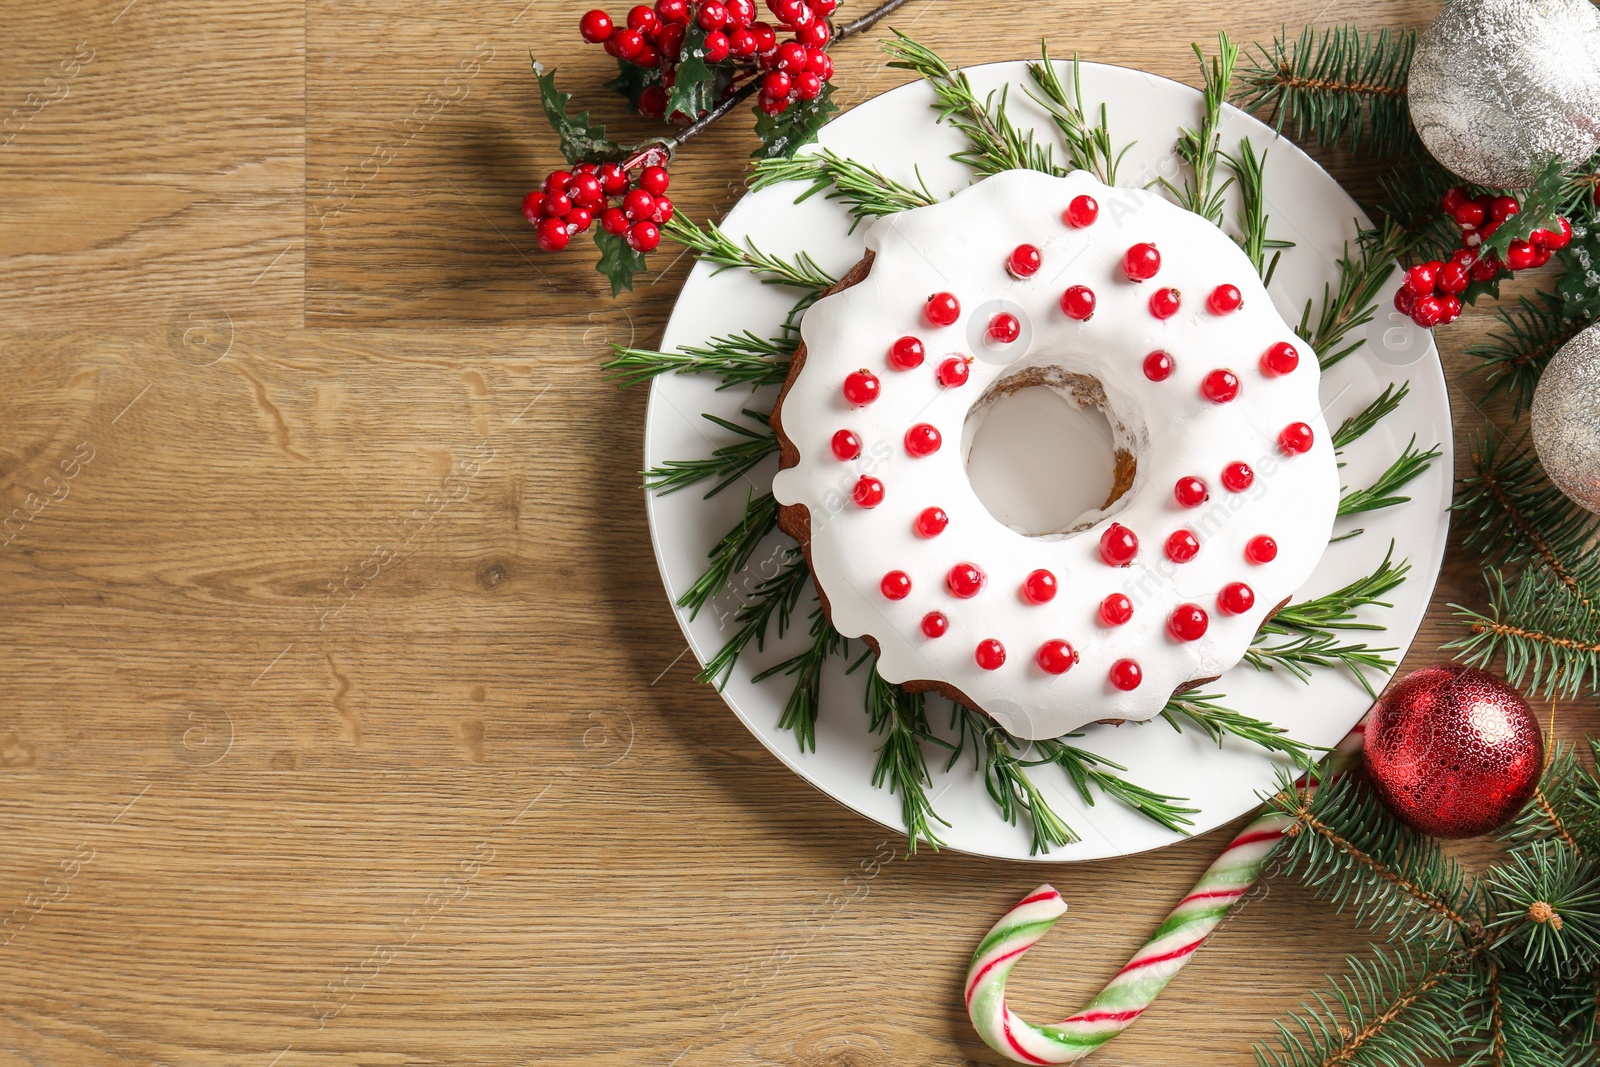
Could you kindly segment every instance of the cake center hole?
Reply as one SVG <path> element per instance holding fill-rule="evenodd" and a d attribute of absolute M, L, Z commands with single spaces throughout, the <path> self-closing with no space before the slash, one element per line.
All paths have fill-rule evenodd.
<path fill-rule="evenodd" d="M 968 478 L 978 498 L 997 521 L 1028 536 L 1060 535 L 1091 523 L 1131 486 L 1133 462 L 1127 451 L 1118 452 L 1109 421 L 1098 407 L 1078 404 L 1054 388 L 1041 384 L 1001 391 L 974 409 L 966 425 Z"/>

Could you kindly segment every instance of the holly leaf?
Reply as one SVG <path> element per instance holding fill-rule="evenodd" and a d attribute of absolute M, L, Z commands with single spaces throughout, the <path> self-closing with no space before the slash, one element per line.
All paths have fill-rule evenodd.
<path fill-rule="evenodd" d="M 1496 301 L 1499 299 L 1499 291 L 1501 282 L 1507 275 L 1502 275 L 1487 281 L 1471 281 L 1461 295 L 1462 302 L 1475 306 L 1480 297 L 1487 296 Z"/>
<path fill-rule="evenodd" d="M 757 106 L 756 130 L 762 145 L 753 155 L 759 159 L 789 158 L 801 148 L 815 141 L 821 128 L 833 114 L 841 109 L 833 101 L 833 84 L 825 84 L 821 95 L 810 101 L 797 101 L 779 115 L 769 115 Z"/>
<path fill-rule="evenodd" d="M 714 106 L 717 90 L 717 74 L 705 61 L 705 43 L 707 32 L 691 21 L 683 43 L 681 57 L 665 110 L 669 117 L 679 113 L 692 121 Z"/>
<path fill-rule="evenodd" d="M 596 269 L 610 280 L 613 298 L 624 291 L 633 291 L 633 276 L 647 267 L 644 255 L 632 248 L 624 236 L 614 235 L 596 227 L 594 241 L 602 253 Z"/>
<path fill-rule="evenodd" d="M 1506 220 L 1480 247 L 1485 251 L 1494 251 L 1504 258 L 1514 240 L 1526 241 L 1535 229 L 1556 227 L 1558 218 L 1570 210 L 1572 197 L 1570 182 L 1560 159 L 1552 159 L 1540 169 L 1533 184 L 1519 198 L 1520 212 Z"/>
<path fill-rule="evenodd" d="M 655 68 L 645 69 L 629 61 L 617 60 L 619 71 L 617 77 L 605 83 L 604 87 L 626 97 L 631 108 L 637 109 L 643 90 L 660 81 L 660 71 Z"/>
<path fill-rule="evenodd" d="M 548 121 L 558 136 L 563 155 L 569 163 L 605 159 L 622 154 L 622 146 L 607 138 L 605 125 L 591 123 L 588 112 L 572 114 L 568 110 L 571 96 L 557 89 L 554 70 L 547 72 L 535 59 L 533 69 L 540 86 L 542 106 Z"/>

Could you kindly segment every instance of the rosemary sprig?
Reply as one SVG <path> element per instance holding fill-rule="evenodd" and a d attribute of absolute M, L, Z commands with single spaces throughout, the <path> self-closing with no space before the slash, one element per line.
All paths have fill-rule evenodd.
<path fill-rule="evenodd" d="M 1270 239 L 1267 234 L 1268 216 L 1265 211 L 1264 178 L 1265 151 L 1258 156 L 1250 139 L 1246 137 L 1241 140 L 1236 154 L 1222 153 L 1221 158 L 1241 192 L 1241 204 L 1239 220 L 1240 232 L 1238 242 L 1249 258 L 1265 285 L 1270 285 L 1284 250 L 1293 247 L 1293 242 Z M 1269 250 L 1273 253 L 1270 260 L 1266 257 Z"/>
<path fill-rule="evenodd" d="M 760 582 L 749 599 L 733 613 L 734 635 L 706 664 L 699 676 L 700 680 L 715 685 L 719 690 L 725 686 L 741 653 L 753 642 L 759 651 L 763 647 L 771 622 L 776 618 L 777 636 L 781 637 L 787 630 L 800 597 L 810 577 L 809 567 L 800 551 L 790 548 L 786 560 L 775 575 Z"/>
<path fill-rule="evenodd" d="M 697 225 L 684 214 L 676 214 L 664 227 L 665 233 L 694 252 L 698 258 L 717 265 L 720 270 L 743 268 L 761 276 L 764 282 L 792 286 L 818 295 L 836 284 L 838 280 L 825 272 L 804 250 L 789 259 L 761 251 L 748 239 L 742 244 L 738 243 L 713 222 Z"/>
<path fill-rule="evenodd" d="M 1392 384 L 1386 385 L 1382 393 L 1363 410 L 1343 421 L 1335 432 L 1332 439 L 1335 450 L 1341 452 L 1374 428 L 1383 418 L 1395 411 L 1409 394 L 1410 384 L 1407 380 L 1397 388 Z"/>
<path fill-rule="evenodd" d="M 1041 61 L 1029 63 L 1028 74 L 1041 92 L 1028 94 L 1048 112 L 1064 138 L 1072 168 L 1088 171 L 1109 187 L 1115 185 L 1117 168 L 1126 152 L 1134 146 L 1131 142 L 1119 151 L 1115 149 L 1110 135 L 1106 105 L 1102 103 L 1097 121 L 1091 124 L 1084 110 L 1080 66 L 1077 55 L 1072 59 L 1073 83 L 1070 94 L 1049 52 L 1047 43 L 1041 39 Z"/>
<path fill-rule="evenodd" d="M 663 374 L 708 374 L 722 379 L 719 390 L 739 386 L 758 387 L 781 384 L 787 376 L 790 361 L 799 344 L 799 333 L 785 330 L 781 337 L 762 338 L 751 332 L 716 338 L 702 346 L 687 346 L 673 353 L 615 345 L 613 358 L 602 365 L 604 373 L 621 387 L 631 387 Z"/>
<path fill-rule="evenodd" d="M 777 529 L 778 505 L 772 494 L 768 492 L 757 496 L 749 497 L 739 522 L 717 542 L 708 555 L 711 561 L 707 569 L 676 602 L 679 607 L 689 608 L 692 620 L 733 577 L 745 568 L 764 539 Z"/>
<path fill-rule="evenodd" d="M 1303 681 L 1310 681 L 1314 669 L 1346 668 L 1375 700 L 1378 695 L 1364 672 L 1386 673 L 1394 667 L 1395 663 L 1382 654 L 1395 651 L 1391 648 L 1374 649 L 1364 644 L 1340 644 L 1337 636 L 1329 631 L 1305 634 L 1285 643 L 1276 645 L 1258 645 L 1246 653 L 1245 661 L 1257 670 L 1272 671 L 1281 668 Z"/>
<path fill-rule="evenodd" d="M 1221 157 L 1220 136 L 1221 110 L 1228 97 L 1239 52 L 1226 33 L 1218 33 L 1219 53 L 1208 62 L 1198 43 L 1191 46 L 1202 68 L 1204 112 L 1198 128 L 1183 128 L 1174 150 L 1192 172 L 1181 189 L 1164 177 L 1159 182 L 1182 206 L 1220 226 L 1224 208 L 1224 194 L 1232 181 L 1231 177 L 1218 184 L 1216 178 L 1217 164 Z"/>
<path fill-rule="evenodd" d="M 1365 340 L 1359 339 L 1344 348 L 1337 348 L 1350 332 L 1371 322 L 1376 314 L 1378 292 L 1396 269 L 1398 259 L 1409 247 L 1410 239 L 1397 224 L 1387 219 L 1378 230 L 1363 231 L 1358 237 L 1356 254 L 1352 257 L 1348 244 L 1338 263 L 1339 277 L 1337 289 L 1326 286 L 1320 316 L 1312 323 L 1313 302 L 1308 299 L 1297 333 L 1318 355 L 1322 369 L 1327 370 L 1361 347 Z"/>
<path fill-rule="evenodd" d="M 1036 764 L 1052 763 L 1064 769 L 1086 805 L 1094 806 L 1095 802 L 1092 786 L 1147 818 L 1172 831 L 1186 835 L 1193 821 L 1187 817 L 1200 810 L 1182 805 L 1186 798 L 1160 794 L 1131 782 L 1112 772 L 1127 768 L 1104 757 L 1056 739 L 1038 741 L 1034 743 L 1041 757 Z"/>
<path fill-rule="evenodd" d="M 1180 734 L 1185 721 L 1197 727 L 1220 746 L 1225 736 L 1232 736 L 1268 751 L 1288 756 L 1297 765 L 1309 767 L 1315 763 L 1319 750 L 1289 737 L 1285 729 L 1218 705 L 1221 696 L 1195 693 L 1186 693 L 1174 697 L 1162 711 L 1162 717 Z"/>
<path fill-rule="evenodd" d="M 908 836 L 908 852 L 915 853 L 919 841 L 925 841 L 937 851 L 942 842 L 934 832 L 933 823 L 952 825 L 937 814 L 928 795 L 931 778 L 921 741 L 934 740 L 928 729 L 923 697 L 886 682 L 875 671 L 875 656 L 867 678 L 865 703 L 872 732 L 884 735 L 872 781 L 875 787 L 888 789 L 900 797 L 902 817 Z"/>
<path fill-rule="evenodd" d="M 642 473 L 645 489 L 664 495 L 670 494 L 712 478 L 721 479 L 705 495 L 706 500 L 716 495 L 746 475 L 768 457 L 776 454 L 779 447 L 776 435 L 767 421 L 768 416 L 746 409 L 742 414 L 761 425 L 762 429 L 753 429 L 710 414 L 702 414 L 704 419 L 739 436 L 741 440 L 715 450 L 709 459 L 683 461 L 671 460 Z"/>
<path fill-rule="evenodd" d="M 1026 772 L 1031 764 L 1012 750 L 1024 748 L 1022 744 L 980 713 L 961 705 L 955 705 L 953 715 L 956 727 L 962 736 L 962 745 L 954 750 L 945 770 L 951 769 L 960 756 L 969 734 L 973 740 L 977 763 L 984 774 L 986 789 L 1004 818 L 1014 826 L 1025 813 L 1032 828 L 1031 855 L 1046 853 L 1053 847 L 1066 845 L 1081 840 L 1080 836 L 1051 808 Z"/>
<path fill-rule="evenodd" d="M 1364 489 L 1348 492 L 1342 496 L 1338 510 L 1341 517 L 1385 508 L 1408 502 L 1411 498 L 1397 495 L 1398 491 L 1427 471 L 1442 452 L 1437 446 L 1425 452 L 1418 450 L 1414 434 L 1404 451 L 1373 484 Z"/>
<path fill-rule="evenodd" d="M 820 193 L 827 199 L 843 201 L 854 220 L 852 231 L 862 221 L 934 204 L 937 200 L 921 181 L 919 172 L 919 189 L 904 185 L 857 161 L 840 156 L 828 149 L 788 158 L 764 159 L 755 164 L 750 187 L 753 192 L 788 181 L 806 182 L 810 186 L 795 199 L 798 204 Z"/>
<path fill-rule="evenodd" d="M 800 751 L 815 751 L 815 728 L 820 709 L 820 691 L 822 670 L 828 659 L 837 654 L 846 654 L 849 644 L 832 626 L 819 604 L 810 617 L 810 644 L 800 653 L 756 675 L 753 680 L 758 683 L 779 674 L 793 677 L 795 682 L 778 723 L 780 728 L 794 731 Z"/>
<path fill-rule="evenodd" d="M 1261 628 L 1260 635 L 1314 634 L 1334 630 L 1383 630 L 1382 625 L 1357 621 L 1356 611 L 1366 606 L 1393 607 L 1382 598 L 1404 583 L 1411 569 L 1409 561 L 1393 562 L 1395 545 L 1392 540 L 1388 552 L 1379 567 L 1373 572 L 1318 598 L 1288 605 L 1273 615 Z"/>
<path fill-rule="evenodd" d="M 894 38 L 884 43 L 884 50 L 891 57 L 890 68 L 910 70 L 929 82 L 935 94 L 934 108 L 942 121 L 947 121 L 968 138 L 969 147 L 951 157 L 985 176 L 1013 169 L 1031 169 L 1053 174 L 1062 173 L 1053 162 L 1050 146 L 1039 143 L 1032 132 L 1019 130 L 1006 115 L 1007 92 L 1003 91 L 980 101 L 965 73 L 951 68 L 939 55 L 899 31 L 894 31 Z"/>

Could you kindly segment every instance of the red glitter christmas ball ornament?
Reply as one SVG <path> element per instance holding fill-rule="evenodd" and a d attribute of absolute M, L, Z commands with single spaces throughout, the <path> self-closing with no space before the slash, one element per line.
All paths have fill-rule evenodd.
<path fill-rule="evenodd" d="M 1390 689 L 1374 707 L 1364 735 L 1368 773 L 1379 795 L 1397 816 L 1418 830 L 1438 837 L 1463 838 L 1486 834 L 1508 822 L 1534 794 L 1544 763 L 1544 743 L 1540 725 L 1519 693 L 1502 680 L 1482 670 L 1458 665 L 1421 668 Z"/>

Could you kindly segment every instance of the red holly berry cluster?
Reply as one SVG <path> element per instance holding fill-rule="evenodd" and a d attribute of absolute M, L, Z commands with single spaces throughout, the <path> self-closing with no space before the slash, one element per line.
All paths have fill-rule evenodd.
<path fill-rule="evenodd" d="M 623 26 L 618 26 L 604 10 L 590 10 L 579 23 L 584 40 L 603 45 L 608 53 L 624 63 L 659 72 L 660 82 L 643 88 L 637 106 L 644 118 L 665 118 L 669 90 L 674 86 L 689 32 L 694 27 L 705 34 L 697 56 L 710 67 L 725 66 L 724 99 L 750 78 L 761 76 L 759 106 L 769 114 L 780 114 L 796 101 L 816 100 L 833 74 L 833 63 L 824 50 L 834 34 L 829 18 L 837 8 L 839 0 L 766 0 L 776 24 L 757 20 L 756 0 L 656 0 L 653 8 L 642 4 L 631 9 Z"/>
<path fill-rule="evenodd" d="M 1427 328 L 1456 321 L 1462 310 L 1461 295 L 1471 282 L 1490 282 L 1504 274 L 1544 266 L 1554 252 L 1568 245 L 1572 237 L 1572 227 L 1566 218 L 1557 218 L 1557 229 L 1535 228 L 1527 239 L 1512 240 L 1503 259 L 1496 251 L 1481 252 L 1481 244 L 1521 211 L 1521 206 L 1513 196 L 1486 194 L 1474 197 L 1465 189 L 1457 187 L 1446 191 L 1441 207 L 1462 231 L 1462 243 L 1447 261 L 1434 260 L 1411 267 L 1395 298 L 1396 309 L 1410 316 L 1417 325 Z"/>
<path fill-rule="evenodd" d="M 560 170 L 549 175 L 541 187 L 527 194 L 522 203 L 523 216 L 537 229 L 539 246 L 549 252 L 564 250 L 573 235 L 587 231 L 597 219 L 607 233 L 623 237 L 634 250 L 646 254 L 660 245 L 661 227 L 674 216 L 672 201 L 665 195 L 671 181 L 665 167 L 647 164 L 631 172 L 623 163 L 609 162 L 599 164 L 584 162 L 569 171 Z"/>

